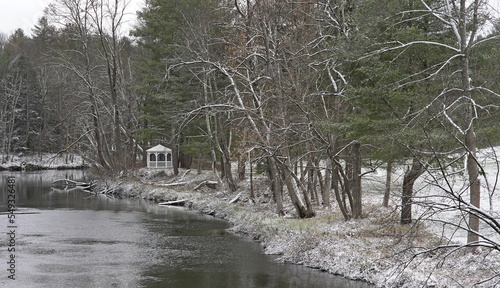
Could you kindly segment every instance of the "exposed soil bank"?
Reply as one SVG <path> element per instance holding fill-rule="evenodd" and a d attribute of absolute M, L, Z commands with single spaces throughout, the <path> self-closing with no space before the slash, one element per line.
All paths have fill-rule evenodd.
<path fill-rule="evenodd" d="M 330 210 L 317 206 L 317 216 L 310 219 L 298 219 L 294 217 L 294 210 L 290 203 L 285 203 L 286 217 L 278 217 L 274 212 L 275 208 L 265 177 L 254 179 L 254 186 L 257 197 L 255 203 L 248 198 L 249 182 L 239 183 L 240 190 L 234 193 L 229 193 L 219 185 L 214 189 L 204 186 L 196 191 L 192 189 L 205 180 L 218 180 L 211 172 L 197 175 L 195 171 L 181 172 L 179 176 L 168 175 L 164 172 L 153 172 L 146 170 L 140 170 L 132 177 L 122 179 L 116 191 L 124 197 L 136 197 L 158 202 L 186 199 L 186 207 L 226 220 L 233 226 L 229 229 L 235 233 L 250 237 L 263 245 L 265 253 L 278 255 L 277 261 L 289 262 L 304 265 L 353 279 L 366 281 L 380 287 L 500 287 L 498 278 L 482 283 L 481 281 L 497 275 L 500 268 L 500 254 L 496 251 L 483 249 L 472 253 L 463 250 L 453 251 L 446 249 L 414 257 L 419 252 L 442 243 L 438 237 L 429 233 L 423 224 L 411 227 L 398 225 L 398 216 L 394 209 L 385 209 L 380 207 L 380 198 L 368 195 L 364 199 L 365 218 L 345 222 L 334 203 Z M 117 184 L 113 181 L 106 184 L 109 188 Z M 229 203 L 241 192 L 241 196 L 231 204 Z"/>

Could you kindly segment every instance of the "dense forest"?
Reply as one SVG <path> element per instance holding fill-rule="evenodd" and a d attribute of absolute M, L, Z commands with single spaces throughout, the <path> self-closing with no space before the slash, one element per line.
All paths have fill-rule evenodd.
<path fill-rule="evenodd" d="M 500 143 L 500 48 L 499 35 L 500 23 L 486 2 L 478 0 L 302 0 L 294 1 L 146 0 L 143 9 L 137 12 L 138 21 L 129 34 L 122 33 L 127 0 L 55 0 L 29 34 L 21 30 L 0 37 L 0 134 L 3 163 L 17 153 L 60 153 L 81 155 L 96 167 L 112 175 L 144 166 L 145 150 L 160 143 L 173 149 L 174 168 L 212 169 L 217 172 L 229 191 L 234 191 L 250 171 L 267 175 L 278 215 L 283 214 L 283 197 L 293 203 L 298 218 L 314 217 L 316 205 L 336 206 L 346 220 L 363 216 L 361 178 L 378 168 L 390 171 L 395 167 L 405 167 L 401 197 L 401 224 L 412 223 L 413 184 L 424 173 L 434 175 L 435 185 L 444 191 L 451 203 L 419 203 L 443 210 L 457 209 L 467 214 L 467 221 L 452 225 L 469 230 L 468 243 L 472 246 L 481 245 L 500 249 L 499 243 L 479 233 L 480 222 L 500 233 L 499 221 L 479 206 L 481 195 L 493 195 L 496 185 L 485 180 L 483 167 L 477 156 L 480 151 L 493 151 Z M 466 179 L 467 185 L 458 188 L 450 183 L 457 174 Z M 383 204 L 388 206 L 389 186 Z"/>

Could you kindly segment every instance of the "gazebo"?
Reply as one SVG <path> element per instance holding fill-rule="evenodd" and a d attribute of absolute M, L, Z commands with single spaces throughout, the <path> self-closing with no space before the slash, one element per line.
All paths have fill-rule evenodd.
<path fill-rule="evenodd" d="M 147 152 L 147 167 L 150 168 L 172 168 L 172 151 L 171 149 L 159 144 L 160 145 L 158 145 L 146 150 Z"/>

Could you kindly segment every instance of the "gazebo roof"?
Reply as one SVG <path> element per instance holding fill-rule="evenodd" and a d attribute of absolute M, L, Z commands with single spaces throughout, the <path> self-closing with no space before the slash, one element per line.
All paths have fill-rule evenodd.
<path fill-rule="evenodd" d="M 173 151 L 171 149 L 164 146 L 160 144 L 158 145 L 157 145 L 151 148 L 146 150 L 148 152 L 169 152 Z"/>

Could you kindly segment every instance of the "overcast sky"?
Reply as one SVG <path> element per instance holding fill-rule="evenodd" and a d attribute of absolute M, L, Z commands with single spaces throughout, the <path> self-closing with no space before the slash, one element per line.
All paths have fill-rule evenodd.
<path fill-rule="evenodd" d="M 54 0 L 0 0 L 0 32 L 10 35 L 18 28 L 22 28 L 26 34 L 30 35 L 32 29 L 37 23 L 39 18 L 43 16 L 43 10 Z M 131 0 L 131 12 L 135 13 L 136 10 L 140 8 L 140 3 L 145 2 L 142 0 Z"/>
<path fill-rule="evenodd" d="M 18 28 L 22 28 L 26 34 L 31 35 L 31 30 L 38 21 L 38 20 L 43 14 L 43 10 L 53 0 L 0 0 L 0 32 L 10 35 Z M 142 0 L 131 0 L 130 10 L 134 13 L 145 2 Z M 499 0 L 489 0 L 493 8 L 498 11 L 500 7 Z"/>
<path fill-rule="evenodd" d="M 18 28 L 22 28 L 27 34 L 31 34 L 31 28 L 36 24 L 38 19 L 43 15 L 43 9 L 48 5 L 51 0 L 0 0 L 0 32 L 10 35 Z"/>

